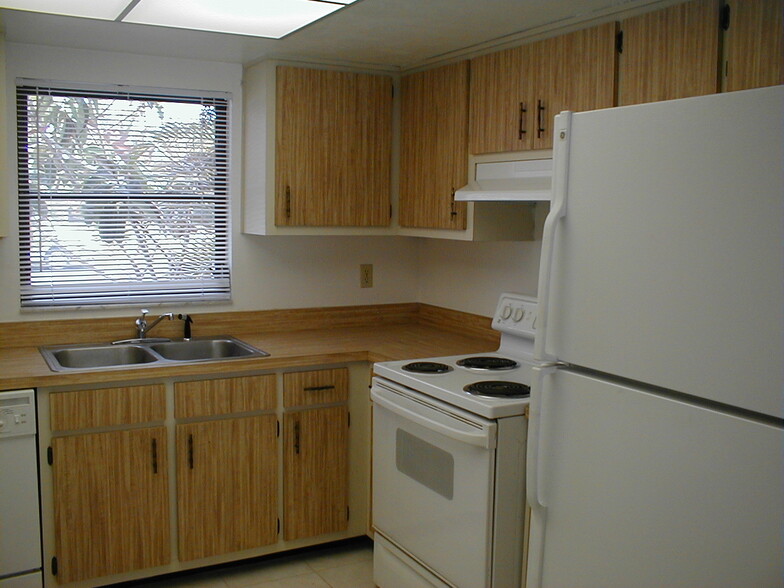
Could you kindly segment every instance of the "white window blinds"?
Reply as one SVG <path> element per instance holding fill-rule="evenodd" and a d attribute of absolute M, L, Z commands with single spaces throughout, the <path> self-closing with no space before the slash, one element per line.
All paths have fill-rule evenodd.
<path fill-rule="evenodd" d="M 185 97 L 133 91 L 86 91 L 26 84 L 17 86 L 18 160 L 21 301 L 22 307 L 94 305 L 220 300 L 230 298 L 228 187 L 228 97 Z"/>

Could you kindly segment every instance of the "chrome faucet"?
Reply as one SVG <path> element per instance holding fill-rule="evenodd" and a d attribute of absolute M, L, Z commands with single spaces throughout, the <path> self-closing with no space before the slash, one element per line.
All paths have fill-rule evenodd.
<path fill-rule="evenodd" d="M 152 323 L 148 323 L 145 316 L 149 313 L 149 309 L 141 309 L 142 316 L 136 320 L 135 324 L 136 324 L 138 339 L 142 339 L 146 338 L 148 332 L 162 320 L 165 318 L 172 321 L 173 315 L 171 312 L 163 314 L 156 319 Z"/>

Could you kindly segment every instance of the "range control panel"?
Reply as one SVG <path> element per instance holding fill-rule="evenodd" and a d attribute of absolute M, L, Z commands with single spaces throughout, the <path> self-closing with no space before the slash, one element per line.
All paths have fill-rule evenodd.
<path fill-rule="evenodd" d="M 0 392 L 0 438 L 12 437 L 14 436 L 35 434 L 36 427 L 35 399 L 33 390 L 21 390 L 19 391 Z"/>
<path fill-rule="evenodd" d="M 514 293 L 503 293 L 500 297 L 492 323 L 492 328 L 501 332 L 533 339 L 536 331 L 537 313 L 537 302 L 535 298 Z"/>

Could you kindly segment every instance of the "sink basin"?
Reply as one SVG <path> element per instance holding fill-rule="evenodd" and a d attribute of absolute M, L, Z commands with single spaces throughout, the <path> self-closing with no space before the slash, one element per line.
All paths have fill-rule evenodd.
<path fill-rule="evenodd" d="M 158 340 L 133 340 L 134 343 L 53 346 L 40 348 L 40 351 L 52 371 L 121 368 L 164 365 L 236 359 L 251 357 L 265 357 L 269 354 L 233 337 L 222 336 L 209 338 L 197 338 L 186 340 L 174 340 L 162 342 Z"/>
<path fill-rule="evenodd" d="M 103 345 L 99 346 L 65 348 L 51 351 L 51 357 L 62 367 L 75 369 L 114 366 L 121 366 L 150 363 L 157 361 L 157 357 L 144 347 L 140 346 L 124 346 Z"/>
<path fill-rule="evenodd" d="M 269 355 L 235 339 L 223 338 L 219 339 L 204 339 L 175 341 L 154 344 L 149 347 L 165 359 L 176 361 L 196 361 L 210 359 L 222 359 L 252 356 L 262 354 Z"/>

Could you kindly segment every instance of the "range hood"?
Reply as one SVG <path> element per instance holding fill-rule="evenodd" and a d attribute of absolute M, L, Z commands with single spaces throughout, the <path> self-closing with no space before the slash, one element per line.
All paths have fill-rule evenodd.
<path fill-rule="evenodd" d="M 489 162 L 475 163 L 474 167 L 475 171 L 474 178 L 464 187 L 455 192 L 455 201 L 488 202 L 492 201 L 511 202 L 527 202 L 550 201 L 551 197 L 552 166 L 552 158 L 515 161 Z"/>

